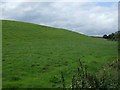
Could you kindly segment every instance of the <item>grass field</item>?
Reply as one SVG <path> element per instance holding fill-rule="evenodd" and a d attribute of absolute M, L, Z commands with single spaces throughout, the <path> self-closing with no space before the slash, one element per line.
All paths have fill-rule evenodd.
<path fill-rule="evenodd" d="M 81 60 L 84 64 L 88 66 L 88 70 L 91 72 L 97 72 L 103 68 L 101 67 L 105 65 L 105 64 L 117 59 L 117 42 L 113 41 L 109 41 L 99 38 L 95 38 L 80 34 L 70 31 L 63 29 L 54 28 L 40 25 L 15 21 L 10 21 L 4 20 L 2 21 L 3 49 L 3 57 L 2 61 L 3 69 L 3 88 L 12 88 L 10 87 L 18 88 L 16 87 L 23 88 L 52 88 L 61 87 L 60 73 L 61 71 L 63 72 L 66 79 L 66 85 L 70 85 L 71 76 L 73 75 L 75 70 L 78 66 L 78 59 L 82 59 Z"/>

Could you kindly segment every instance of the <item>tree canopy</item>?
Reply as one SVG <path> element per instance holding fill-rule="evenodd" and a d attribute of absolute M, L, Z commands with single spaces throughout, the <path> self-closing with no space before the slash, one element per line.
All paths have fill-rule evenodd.
<path fill-rule="evenodd" d="M 116 32 L 108 35 L 104 34 L 106 35 L 103 35 L 103 38 L 115 41 L 118 41 L 118 39 L 120 36 L 120 31 L 118 31 Z"/>

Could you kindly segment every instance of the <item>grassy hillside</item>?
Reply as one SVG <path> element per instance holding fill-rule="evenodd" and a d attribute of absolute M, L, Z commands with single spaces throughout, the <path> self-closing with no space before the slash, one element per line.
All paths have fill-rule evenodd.
<path fill-rule="evenodd" d="M 39 25 L 34 24 L 15 21 L 9 21 L 3 20 L 2 25 L 3 31 L 2 29 L 3 41 L 3 58 L 2 62 L 3 66 L 3 87 L 8 88 L 8 87 L 35 88 L 44 88 L 57 87 L 61 87 L 60 76 L 61 78 L 60 74 L 61 70 L 63 72 L 66 79 L 67 86 L 68 85 L 70 85 L 71 76 L 72 76 L 74 72 L 78 65 L 78 59 L 82 59 L 81 60 L 84 64 L 88 66 L 88 70 L 92 72 L 96 72 L 100 70 L 104 64 L 111 62 L 117 58 L 117 43 L 113 41 L 108 41 L 103 39 L 90 37 L 70 31 L 62 29 L 55 28 Z"/>

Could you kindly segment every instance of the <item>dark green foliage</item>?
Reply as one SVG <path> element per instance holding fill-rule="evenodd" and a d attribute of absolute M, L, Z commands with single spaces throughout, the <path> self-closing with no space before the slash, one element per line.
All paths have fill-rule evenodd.
<path fill-rule="evenodd" d="M 66 87 L 68 88 L 72 88 L 72 90 L 74 90 L 76 88 L 97 88 L 95 89 L 102 88 L 107 88 L 105 89 L 110 88 L 116 88 L 116 89 L 120 87 L 118 83 L 118 76 L 113 76 L 115 75 L 110 76 L 111 72 L 113 75 L 113 72 L 111 71 L 110 70 L 115 70 L 114 71 L 116 70 L 112 68 L 114 67 L 110 67 L 109 68 L 110 69 L 106 71 L 105 68 L 102 72 L 102 73 L 103 74 L 99 73 L 94 74 L 96 73 L 91 73 L 87 71 L 86 67 L 84 66 L 80 60 L 79 58 L 80 67 L 77 69 L 75 76 L 74 74 L 71 80 L 71 84 L 70 86 L 72 87 Z M 114 65 L 116 66 L 117 62 L 115 62 Z M 118 67 L 115 67 L 117 69 Z M 109 67 L 105 67 L 107 68 Z M 64 88 L 66 88 L 65 86 Z"/>
<path fill-rule="evenodd" d="M 103 38 L 108 39 L 108 35 L 107 37 L 106 33 L 103 37 Z"/>
<path fill-rule="evenodd" d="M 63 72 L 61 72 L 61 82 L 63 87 L 61 88 L 65 88 L 66 87 L 65 84 L 65 80 L 63 74 Z"/>
<path fill-rule="evenodd" d="M 117 31 L 117 32 L 107 35 L 103 35 L 103 38 L 108 39 L 114 41 L 118 41 L 119 38 L 118 38 L 120 34 L 120 31 Z"/>

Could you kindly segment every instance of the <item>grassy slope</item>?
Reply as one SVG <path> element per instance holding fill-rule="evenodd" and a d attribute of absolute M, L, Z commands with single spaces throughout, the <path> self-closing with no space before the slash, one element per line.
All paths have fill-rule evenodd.
<path fill-rule="evenodd" d="M 115 42 L 105 40 L 96 38 L 89 37 L 84 35 L 69 31 L 68 30 L 60 29 L 49 27 L 27 23 L 20 22 L 14 21 L 3 21 L 3 87 L 20 87 L 24 88 L 29 87 L 29 88 L 42 87 L 60 87 L 61 83 L 60 82 L 60 71 L 63 71 L 68 84 L 69 81 L 72 74 L 73 74 L 74 70 L 78 65 L 78 61 L 77 61 L 79 58 L 87 65 L 89 70 L 95 72 L 99 70 L 103 65 L 116 59 L 117 55 L 117 43 Z"/>

